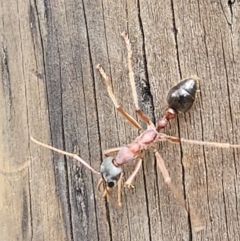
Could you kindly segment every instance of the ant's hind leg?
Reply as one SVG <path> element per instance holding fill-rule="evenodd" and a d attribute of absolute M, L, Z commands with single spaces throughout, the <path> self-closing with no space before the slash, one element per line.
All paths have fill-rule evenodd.
<path fill-rule="evenodd" d="M 172 182 L 171 181 L 171 177 L 170 179 L 169 173 L 165 165 L 165 163 L 161 156 L 157 150 L 154 150 L 156 159 L 157 161 L 158 166 L 163 176 L 165 183 L 166 183 L 173 194 L 174 196 L 181 205 L 182 206 L 186 209 L 186 206 L 185 201 L 183 197 Z"/>
<path fill-rule="evenodd" d="M 177 188 L 171 181 L 171 179 L 165 165 L 164 161 L 161 156 L 157 150 L 154 150 L 158 166 L 163 176 L 165 182 L 168 186 L 175 198 L 182 207 L 189 213 L 191 220 L 193 224 L 194 229 L 196 232 L 200 231 L 204 229 L 204 226 L 201 219 L 199 217 L 194 211 L 195 210 L 189 210 L 191 209 L 187 208 L 185 200 L 183 196 Z"/>

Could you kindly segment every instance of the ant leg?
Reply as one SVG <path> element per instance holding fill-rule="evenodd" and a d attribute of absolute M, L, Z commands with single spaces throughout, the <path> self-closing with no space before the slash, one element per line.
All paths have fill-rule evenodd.
<path fill-rule="evenodd" d="M 154 127 L 154 125 L 151 121 L 149 117 L 142 111 L 141 110 L 138 104 L 138 100 L 136 88 L 134 77 L 134 75 L 132 63 L 132 54 L 131 43 L 129 39 L 127 34 L 124 32 L 120 35 L 124 38 L 126 45 L 128 53 L 128 60 L 129 78 L 130 82 L 132 91 L 135 108 L 136 112 L 143 121 L 149 125 L 153 127 Z"/>
<path fill-rule="evenodd" d="M 114 153 L 119 151 L 122 147 L 116 147 L 118 148 L 113 148 L 105 150 L 103 150 L 103 156 L 110 156 L 110 154 Z"/>
<path fill-rule="evenodd" d="M 110 190 L 108 186 L 106 184 L 103 178 L 101 178 L 98 183 L 97 187 L 98 191 L 102 191 L 100 189 L 102 185 L 103 187 L 103 192 L 102 197 L 105 198 L 109 197 L 110 200 L 112 200 L 112 198 L 110 194 Z"/>
<path fill-rule="evenodd" d="M 163 141 L 167 140 L 170 142 L 175 143 L 187 143 L 197 145 L 207 146 L 221 148 L 240 148 L 240 144 L 221 143 L 214 142 L 200 141 L 194 140 L 190 140 L 182 138 L 179 138 L 171 136 L 166 135 L 161 133 L 160 138 L 160 141 L 162 141 L 161 139 L 163 139 Z"/>
<path fill-rule="evenodd" d="M 165 163 L 161 156 L 157 150 L 154 150 L 156 159 L 157 161 L 158 166 L 163 176 L 165 182 L 169 187 L 172 192 L 177 200 L 178 200 L 182 207 L 183 206 L 186 210 L 186 206 L 185 201 L 183 197 L 178 191 L 175 186 L 171 183 L 171 179 L 169 175 L 169 173 L 165 165 Z"/>
<path fill-rule="evenodd" d="M 98 191 L 101 191 L 101 187 L 102 185 L 104 190 L 104 178 L 103 180 L 102 176 L 98 182 L 97 187 Z"/>
<path fill-rule="evenodd" d="M 101 174 L 95 170 L 87 163 L 77 155 L 75 154 L 74 154 L 64 151 L 58 149 L 43 143 L 38 141 L 32 137 L 31 136 L 31 141 L 32 141 L 37 144 L 46 148 L 54 151 L 59 153 L 70 157 L 78 161 L 86 167 L 91 171 L 96 174 L 100 174 L 99 175 Z"/>
<path fill-rule="evenodd" d="M 142 164 L 142 158 L 138 159 L 138 160 L 134 168 L 134 170 L 130 176 L 125 183 L 124 186 L 128 188 L 133 188 L 131 189 L 135 188 L 133 184 L 132 186 L 132 183 L 141 166 Z"/>
<path fill-rule="evenodd" d="M 180 142 L 188 143 L 197 145 L 201 145 L 214 147 L 223 148 L 240 148 L 240 144 L 236 144 L 224 143 L 211 142 L 203 141 L 189 140 L 182 138 L 180 138 Z"/>
<path fill-rule="evenodd" d="M 165 163 L 158 151 L 155 149 L 154 151 L 156 159 L 157 159 L 157 163 L 160 170 L 163 176 L 165 183 L 169 184 L 170 182 L 171 184 L 171 179 L 169 175 L 169 171 L 168 173 L 166 166 L 165 167 Z M 184 205 L 185 207 L 185 203 L 184 201 Z"/>
<path fill-rule="evenodd" d="M 108 199 L 106 200 L 111 202 L 118 207 L 121 207 L 122 206 L 121 199 L 121 194 L 119 199 L 119 195 L 118 197 L 118 201 L 116 204 L 116 200 L 112 197 L 110 193 L 111 189 L 112 188 L 107 187 L 104 182 L 103 186 L 105 186 L 104 189 L 102 197 Z M 120 177 L 121 179 L 121 176 Z M 120 179 L 119 180 L 120 182 Z"/>
<path fill-rule="evenodd" d="M 110 196 L 109 193 L 108 187 L 107 186 L 104 190 L 103 194 L 103 198 L 108 197 L 106 196 Z"/>
<path fill-rule="evenodd" d="M 139 124 L 135 119 L 122 109 L 122 108 L 118 103 L 113 93 L 112 86 L 111 88 L 110 78 L 108 77 L 103 69 L 99 63 L 96 67 L 98 69 L 104 80 L 104 82 L 107 88 L 108 93 L 111 99 L 114 104 L 115 108 L 129 121 L 133 126 L 139 130 L 141 130 L 141 126 Z"/>
<path fill-rule="evenodd" d="M 118 187 L 118 206 L 121 207 L 122 205 L 121 199 L 121 195 L 122 185 L 123 173 L 121 173 L 120 177 L 117 183 Z"/>
<path fill-rule="evenodd" d="M 161 156 L 157 150 L 154 150 L 156 159 L 157 159 L 157 163 L 162 174 L 165 182 L 166 183 L 173 194 L 175 198 L 179 203 L 189 214 L 190 215 L 193 226 L 196 232 L 200 231 L 204 229 L 202 222 L 198 216 L 191 210 L 191 213 L 190 211 L 187 207 L 183 196 L 181 195 L 179 191 L 176 187 L 172 182 L 166 167 L 164 161 Z"/>

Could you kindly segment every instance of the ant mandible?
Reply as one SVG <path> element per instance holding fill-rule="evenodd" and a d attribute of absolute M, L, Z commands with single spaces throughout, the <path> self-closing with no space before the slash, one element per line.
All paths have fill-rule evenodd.
<path fill-rule="evenodd" d="M 195 100 L 195 96 L 197 91 L 197 87 L 198 77 L 192 77 L 181 81 L 168 92 L 167 99 L 168 106 L 165 111 L 164 116 L 154 125 L 148 116 L 139 108 L 132 64 L 132 53 L 131 44 L 127 34 L 125 32 L 121 34 L 125 41 L 128 54 L 128 60 L 129 78 L 131 86 L 135 108 L 135 110 L 140 119 L 147 124 L 147 129 L 143 130 L 137 121 L 125 111 L 122 108 L 118 103 L 113 93 L 111 86 L 111 81 L 99 63 L 96 67 L 102 76 L 109 95 L 115 107 L 119 113 L 139 131 L 140 135 L 131 143 L 125 146 L 104 150 L 103 153 L 104 158 L 100 168 L 100 173 L 92 168 L 88 163 L 75 154 L 63 151 L 38 141 L 31 136 L 31 140 L 37 144 L 62 154 L 72 157 L 81 163 L 91 171 L 96 174 L 101 175 L 101 178 L 98 184 L 98 190 L 102 185 L 104 190 L 103 197 L 109 196 L 110 189 L 114 187 L 117 183 L 118 187 L 118 206 L 121 206 L 121 189 L 123 174 L 122 166 L 125 164 L 135 160 L 137 161 L 134 170 L 125 183 L 125 187 L 134 188 L 132 183 L 142 164 L 142 150 L 151 149 L 154 153 L 160 170 L 166 183 L 178 202 L 183 206 L 190 215 L 192 221 L 196 231 L 201 231 L 204 227 L 201 221 L 193 211 L 190 212 L 186 206 L 184 198 L 172 182 L 163 160 L 156 148 L 156 143 L 163 141 L 169 141 L 175 143 L 185 142 L 200 145 L 205 145 L 226 148 L 240 148 L 240 145 L 232 145 L 228 143 L 221 143 L 209 142 L 190 140 L 169 136 L 159 131 L 165 128 L 170 120 L 176 118 L 178 114 L 187 112 L 192 106 Z"/>

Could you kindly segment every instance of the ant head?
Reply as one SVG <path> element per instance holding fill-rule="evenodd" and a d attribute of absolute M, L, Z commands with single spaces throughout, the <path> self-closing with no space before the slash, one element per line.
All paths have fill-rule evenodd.
<path fill-rule="evenodd" d="M 115 166 L 113 162 L 114 158 L 112 157 L 108 157 L 104 159 L 100 167 L 100 170 L 102 177 L 106 183 L 106 185 L 110 188 L 114 187 L 119 179 L 122 172 L 122 168 L 120 167 Z"/>

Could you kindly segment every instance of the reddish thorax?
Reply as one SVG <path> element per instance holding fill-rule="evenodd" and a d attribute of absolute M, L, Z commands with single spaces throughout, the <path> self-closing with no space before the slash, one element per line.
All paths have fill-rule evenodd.
<path fill-rule="evenodd" d="M 151 143 L 155 140 L 158 134 L 156 130 L 154 129 L 150 129 L 145 131 L 130 144 L 120 149 L 115 158 L 114 163 L 118 165 L 119 166 L 131 161 L 138 155 L 140 151 L 146 148 Z"/>
<path fill-rule="evenodd" d="M 141 151 L 142 150 L 148 147 L 157 137 L 160 130 L 165 128 L 170 120 L 175 118 L 177 116 L 177 112 L 171 108 L 167 108 L 164 117 L 160 120 L 159 120 L 156 126 L 156 128 L 152 128 L 145 131 L 130 144 L 121 148 L 117 154 L 114 160 L 114 165 L 119 166 L 120 166 L 135 159 Z"/>

